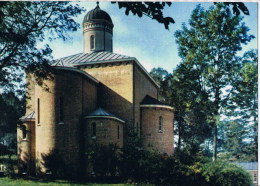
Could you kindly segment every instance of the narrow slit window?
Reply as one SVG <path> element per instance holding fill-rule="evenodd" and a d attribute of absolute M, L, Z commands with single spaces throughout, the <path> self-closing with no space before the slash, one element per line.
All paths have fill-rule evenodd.
<path fill-rule="evenodd" d="M 94 47 L 95 39 L 94 35 L 91 35 L 90 38 L 90 49 L 94 49 L 95 45 Z"/>
<path fill-rule="evenodd" d="M 64 105 L 63 98 L 61 95 L 59 102 L 59 121 L 62 122 L 64 121 Z"/>
<path fill-rule="evenodd" d="M 25 139 L 26 139 L 27 134 L 26 131 L 26 126 L 23 125 L 21 128 L 22 132 L 22 138 Z"/>
<path fill-rule="evenodd" d="M 163 119 L 161 115 L 159 118 L 159 131 L 162 132 L 163 128 Z"/>
<path fill-rule="evenodd" d="M 117 131 L 117 137 L 119 140 L 120 136 L 120 128 L 118 124 Z"/>
<path fill-rule="evenodd" d="M 38 97 L 37 102 L 37 112 L 38 124 L 40 124 L 40 99 Z"/>
<path fill-rule="evenodd" d="M 96 123 L 92 123 L 92 137 L 96 137 Z"/>

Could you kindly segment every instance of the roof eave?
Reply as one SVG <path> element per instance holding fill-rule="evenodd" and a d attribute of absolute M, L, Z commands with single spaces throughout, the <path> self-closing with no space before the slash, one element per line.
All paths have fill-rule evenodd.
<path fill-rule="evenodd" d="M 85 116 L 84 118 L 88 119 L 93 118 L 103 118 L 110 119 L 114 119 L 123 123 L 124 123 L 126 122 L 121 119 L 114 116 Z"/>
<path fill-rule="evenodd" d="M 66 70 L 76 72 L 86 76 L 87 77 L 96 83 L 98 83 L 100 82 L 86 72 L 83 71 L 73 67 L 58 66 L 54 66 L 54 68 L 62 70 Z"/>

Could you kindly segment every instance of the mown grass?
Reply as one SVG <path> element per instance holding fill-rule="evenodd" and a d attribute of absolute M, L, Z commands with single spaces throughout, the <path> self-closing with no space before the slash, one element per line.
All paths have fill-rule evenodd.
<path fill-rule="evenodd" d="M 101 186 L 124 186 L 137 185 L 135 184 L 123 184 L 125 183 L 119 184 L 106 184 L 88 183 L 74 183 L 69 181 L 63 180 L 46 181 L 42 180 L 34 180 L 20 179 L 22 178 L 17 179 L 13 179 L 5 177 L 1 177 L 3 178 L 0 178 L 0 186 L 82 186 L 86 185 Z"/>

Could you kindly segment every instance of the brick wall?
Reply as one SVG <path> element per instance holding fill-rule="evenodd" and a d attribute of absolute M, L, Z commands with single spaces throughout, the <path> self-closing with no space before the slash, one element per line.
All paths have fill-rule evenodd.
<path fill-rule="evenodd" d="M 151 80 L 152 79 L 148 78 L 146 74 L 136 65 L 134 67 L 134 100 L 135 98 L 134 104 L 134 108 L 135 126 L 139 134 L 140 132 L 140 123 L 141 125 L 140 116 L 140 103 L 144 98 L 147 94 L 148 95 L 157 99 L 157 96 L 158 90 L 156 86 Z"/>
<path fill-rule="evenodd" d="M 102 118 L 87 118 L 85 122 L 85 135 L 86 144 L 93 142 L 97 142 L 99 144 L 104 145 L 115 144 L 115 143 L 120 147 L 124 146 L 123 145 L 123 123 L 114 119 Z M 96 136 L 93 136 L 93 131 L 92 124 L 95 123 L 96 125 Z M 119 128 L 119 137 L 118 134 L 118 126 Z"/>
<path fill-rule="evenodd" d="M 63 158 L 72 175 L 76 176 L 80 170 L 79 168 L 82 164 L 80 162 L 84 144 L 83 144 L 82 128 L 83 122 L 82 118 L 84 114 L 97 108 L 97 87 L 95 83 L 81 74 L 65 70 L 60 70 L 56 72 L 53 81 L 45 81 L 49 88 L 49 91 L 45 91 L 42 87 L 36 85 L 35 96 L 35 104 L 37 109 L 37 99 L 40 98 L 40 122 L 38 125 L 38 117 L 36 120 L 36 155 L 38 160 L 42 161 L 41 154 L 48 154 L 53 150 L 57 150 L 63 154 Z M 60 120 L 60 100 L 61 96 L 63 100 L 63 121 Z M 46 170 L 43 165 L 39 165 L 43 172 Z M 36 108 L 36 116 L 38 116 L 38 111 Z"/>
<path fill-rule="evenodd" d="M 99 87 L 98 98 L 99 102 L 99 106 L 110 112 L 115 114 L 121 117 L 128 123 L 133 123 L 133 64 L 128 62 L 119 62 L 111 64 L 93 65 L 87 66 L 80 69 L 88 73 L 95 78 L 101 83 Z"/>
<path fill-rule="evenodd" d="M 173 124 L 174 114 L 172 109 L 169 109 L 157 107 L 151 107 L 147 108 L 141 108 L 142 126 L 142 133 L 141 135 L 143 139 L 144 145 L 145 147 L 150 148 L 150 147 L 155 149 L 162 153 L 172 154 L 173 152 L 173 146 L 174 142 L 173 133 Z M 162 116 L 163 120 L 163 128 L 161 132 L 159 129 L 159 117 Z"/>

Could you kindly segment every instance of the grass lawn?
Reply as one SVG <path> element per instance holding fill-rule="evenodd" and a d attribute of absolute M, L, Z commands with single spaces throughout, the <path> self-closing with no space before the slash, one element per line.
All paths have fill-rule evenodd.
<path fill-rule="evenodd" d="M 75 183 L 67 181 L 61 180 L 56 180 L 51 182 L 47 182 L 38 180 L 34 181 L 36 180 L 17 179 L 12 179 L 4 177 L 3 177 L 1 178 L 0 179 L 0 186 L 77 186 L 90 185 L 99 186 L 97 185 L 108 186 L 119 186 L 134 185 L 132 184 L 105 184 L 87 183 Z"/>

